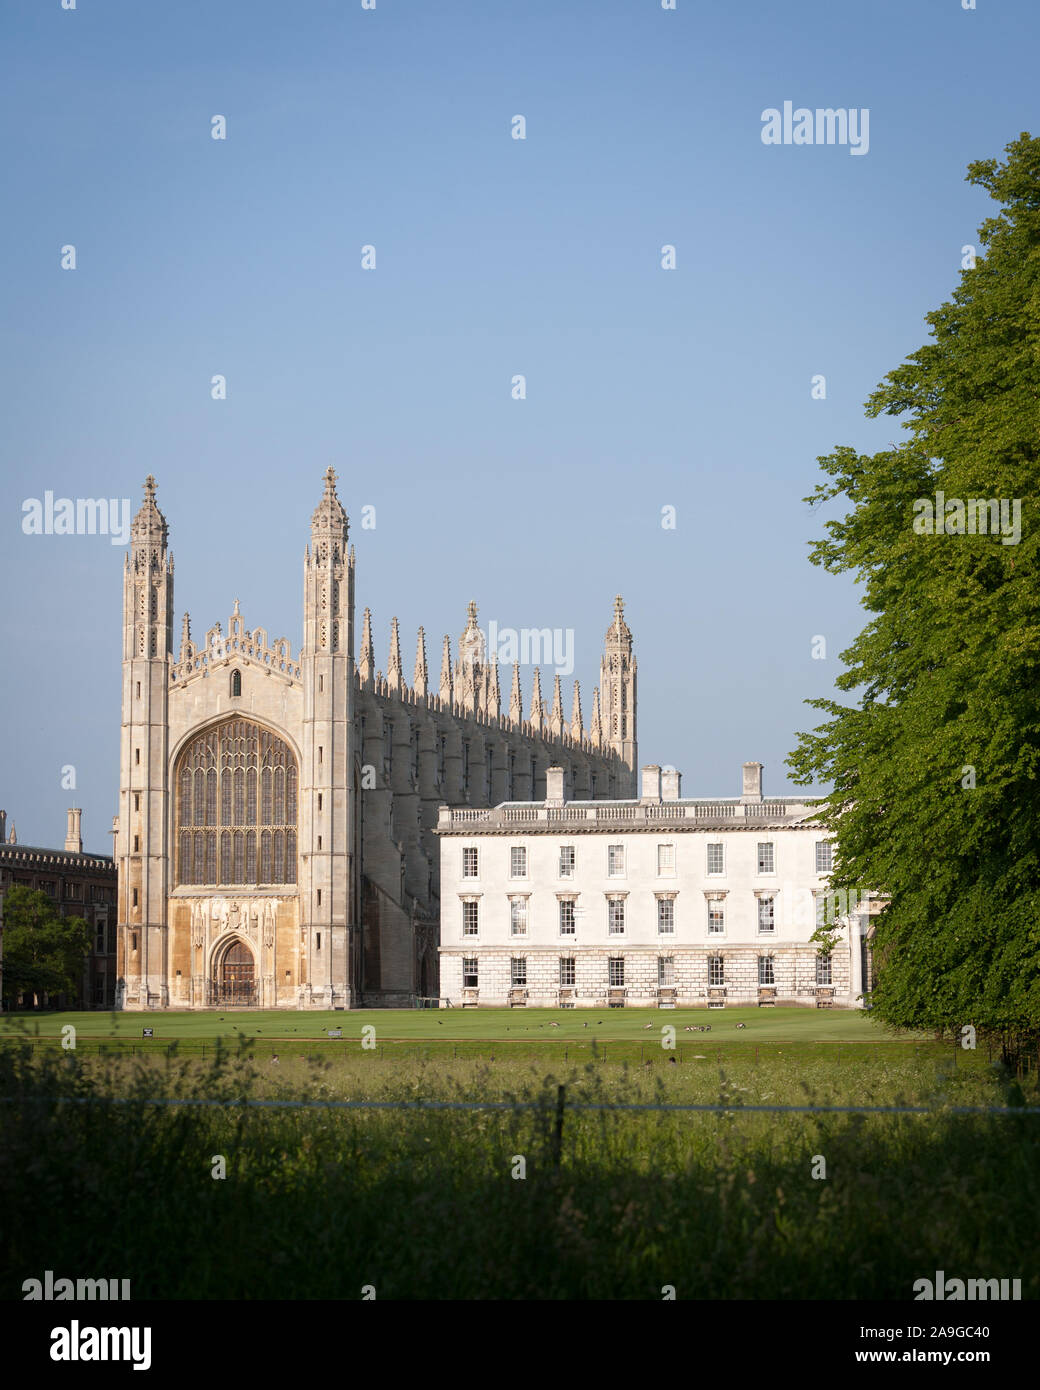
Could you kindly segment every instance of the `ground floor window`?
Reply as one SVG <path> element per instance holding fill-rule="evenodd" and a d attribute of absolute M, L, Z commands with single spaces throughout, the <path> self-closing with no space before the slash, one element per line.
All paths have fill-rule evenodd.
<path fill-rule="evenodd" d="M 658 958 L 658 983 L 659 987 L 670 987 L 674 986 L 674 957 L 669 956 Z"/>
<path fill-rule="evenodd" d="M 518 958 L 514 957 L 511 961 L 511 985 L 514 987 L 526 987 L 527 983 L 527 962 L 526 958 Z"/>
<path fill-rule="evenodd" d="M 758 980 L 760 985 L 765 986 L 775 985 L 774 966 L 773 958 L 768 956 L 760 956 L 758 959 Z"/>
<path fill-rule="evenodd" d="M 625 980 L 625 965 L 624 958 L 615 957 L 608 960 L 608 978 L 610 987 L 620 987 L 624 986 Z"/>
<path fill-rule="evenodd" d="M 477 958 L 463 958 L 463 988 L 478 988 L 478 962 Z"/>
<path fill-rule="evenodd" d="M 575 966 L 575 958 L 569 957 L 561 957 L 559 961 L 559 982 L 562 987 L 574 986 L 576 977 Z"/>
<path fill-rule="evenodd" d="M 821 985 L 828 986 L 832 984 L 832 960 L 830 955 L 816 955 L 816 984 Z"/>

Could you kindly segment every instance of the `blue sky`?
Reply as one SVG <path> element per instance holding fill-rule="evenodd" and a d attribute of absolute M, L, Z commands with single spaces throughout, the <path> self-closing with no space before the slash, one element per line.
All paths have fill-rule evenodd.
<path fill-rule="evenodd" d="M 122 553 L 104 537 L 24 536 L 22 502 L 36 496 L 139 498 L 144 475 L 155 473 L 176 559 L 176 612 L 191 611 L 196 637 L 240 600 L 246 622 L 301 642 L 302 553 L 327 464 L 336 468 L 358 551 L 358 609 L 373 608 L 378 663 L 384 667 L 391 616 L 399 616 L 408 674 L 419 623 L 436 669 L 444 632 L 456 642 L 470 597 L 500 626 L 572 628 L 587 719 L 614 593 L 623 592 L 639 658 L 639 760 L 678 765 L 688 795 L 737 795 L 742 760 L 764 761 L 767 793 L 789 790 L 783 761 L 814 716 L 802 701 L 831 691 L 840 652 L 863 623 L 856 586 L 813 569 L 806 548 L 822 523 L 802 502 L 817 480 L 816 457 L 843 443 L 871 451 L 898 437 L 897 421 L 865 421 L 861 405 L 879 380 L 925 340 L 924 314 L 949 295 L 990 200 L 963 181 L 966 166 L 1037 126 L 1035 64 L 1040 12 L 1033 1 L 913 0 L 659 5 L 658 0 L 400 0 L 217 4 L 15 0 L 0 19 L 3 160 L 0 470 L 0 620 L 6 653 L 0 796 L 24 843 L 62 843 L 66 805 L 82 805 L 86 847 L 107 852 L 118 787 Z M 784 104 L 870 109 L 870 148 L 763 145 L 761 113 Z M 227 377 L 227 400 L 209 398 L 214 374 Z M 361 270 L 362 245 L 376 246 L 377 270 Z M 662 245 L 676 246 L 677 269 L 660 269 Z M 209 138 L 215 114 L 227 117 L 227 140 Z M 827 400 L 810 398 L 815 373 L 826 375 Z M 826 636 L 828 660 L 811 659 L 813 636 Z M 526 117 L 527 140 L 510 138 L 513 115 Z M 376 507 L 376 529 L 359 529 L 363 505 Z M 58 265 L 65 244 L 76 245 L 76 270 Z M 516 373 L 527 377 L 527 400 L 511 399 Z M 676 507 L 676 529 L 661 529 L 661 507 Z M 61 787 L 66 764 L 76 766 L 76 792 Z"/>

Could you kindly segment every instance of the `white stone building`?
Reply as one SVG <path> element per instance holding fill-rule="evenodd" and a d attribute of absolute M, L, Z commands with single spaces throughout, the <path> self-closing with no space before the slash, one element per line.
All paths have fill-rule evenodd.
<path fill-rule="evenodd" d="M 563 768 L 548 769 L 546 799 L 538 804 L 507 802 L 490 809 L 441 807 L 438 828 L 441 846 L 441 997 L 454 1006 L 540 1005 L 553 1007 L 795 1005 L 858 1007 L 869 984 L 869 908 L 857 901 L 852 913 L 837 911 L 827 895 L 833 848 L 819 827 L 809 822 L 814 803 L 802 797 L 763 799 L 761 763 L 743 765 L 743 793 L 739 798 L 682 799 L 679 773 L 645 766 L 640 800 L 567 800 Z M 839 918 L 840 938 L 830 956 L 822 957 L 812 937 L 819 914 L 829 923 Z"/>

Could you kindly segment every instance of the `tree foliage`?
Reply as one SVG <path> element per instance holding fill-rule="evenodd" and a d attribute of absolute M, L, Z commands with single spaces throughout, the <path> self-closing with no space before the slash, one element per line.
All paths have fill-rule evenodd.
<path fill-rule="evenodd" d="M 855 572 L 871 620 L 844 654 L 838 690 L 857 693 L 852 706 L 825 699 L 808 702 L 829 717 L 787 759 L 798 783 L 832 783 L 820 817 L 836 838 L 835 888 L 868 888 L 889 898 L 876 927 L 874 1012 L 893 1025 L 955 1030 L 965 1024 L 1020 1039 L 1040 1036 L 1040 616 L 1036 513 L 1040 479 L 1040 140 L 1025 133 L 1006 147 L 1006 162 L 991 159 L 970 164 L 966 181 L 984 187 L 1000 208 L 979 230 L 980 255 L 941 307 L 927 315 L 932 338 L 886 378 L 867 403 L 867 416 L 901 416 L 908 436 L 900 445 L 870 456 L 844 446 L 819 461 L 827 477 L 807 500 L 817 505 L 840 497 L 852 508 L 812 545 L 811 561 L 832 573 Z M 934 535 L 914 530 L 915 501 L 944 498 L 1019 500 L 1022 535 L 948 534 L 940 513 Z"/>
<path fill-rule="evenodd" d="M 3 996 L 11 1005 L 21 996 L 70 994 L 78 995 L 81 985 L 84 959 L 91 947 L 90 927 L 81 917 L 62 917 L 49 895 L 22 885 L 15 885 L 5 894 L 3 906 Z"/>

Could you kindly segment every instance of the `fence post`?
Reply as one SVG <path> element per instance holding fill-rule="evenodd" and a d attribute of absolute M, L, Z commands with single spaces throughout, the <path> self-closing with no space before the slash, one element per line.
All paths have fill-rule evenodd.
<path fill-rule="evenodd" d="M 554 1168 L 559 1169 L 562 1156 L 562 1139 L 564 1119 L 565 1097 L 565 1086 L 561 1083 L 558 1087 L 555 1115 L 555 1121 L 552 1144 L 552 1159 Z"/>

